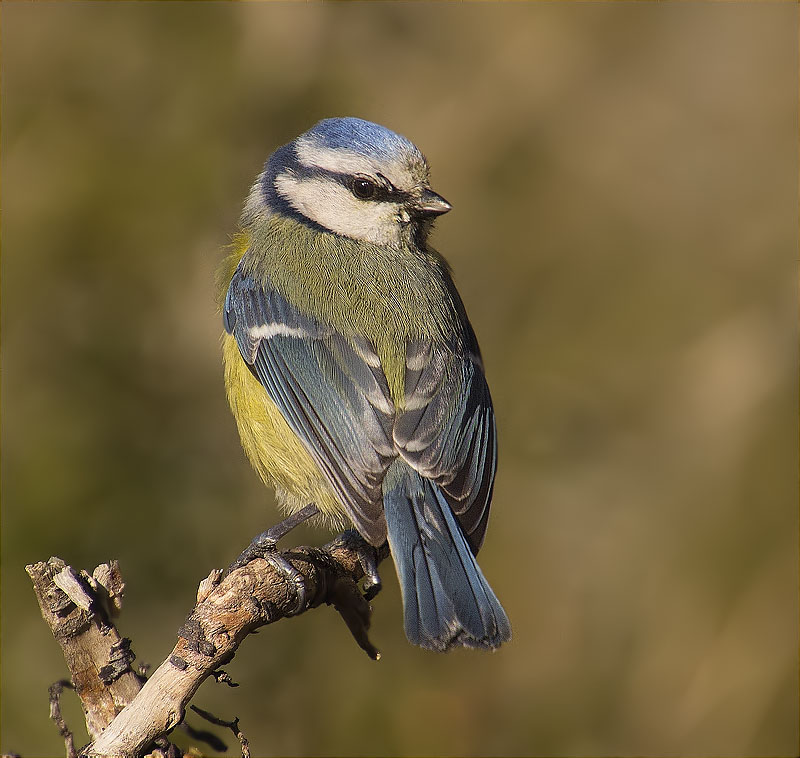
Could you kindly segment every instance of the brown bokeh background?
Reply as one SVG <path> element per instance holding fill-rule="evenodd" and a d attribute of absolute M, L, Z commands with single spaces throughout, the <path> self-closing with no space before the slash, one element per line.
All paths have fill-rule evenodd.
<path fill-rule="evenodd" d="M 200 581 L 278 517 L 271 498 L 245 462 L 223 397 L 213 277 L 247 191 L 268 153 L 324 116 L 356 115 L 383 123 L 417 142 L 432 163 L 434 185 L 455 207 L 438 225 L 434 243 L 449 259 L 483 348 L 499 420 L 501 460 L 492 521 L 480 562 L 514 624 L 514 642 L 492 656 L 462 650 L 442 657 L 409 647 L 403 636 L 399 595 L 390 563 L 375 608 L 373 638 L 385 657 L 369 662 L 330 608 L 279 624 L 248 640 L 228 669 L 240 688 L 204 684 L 194 702 L 227 718 L 238 715 L 255 755 L 797 755 L 798 747 L 797 270 L 797 5 L 793 3 L 279 4 L 280 3 L 3 3 L 2 98 L 2 749 L 30 756 L 60 754 L 64 748 L 47 716 L 47 685 L 66 674 L 59 650 L 42 623 L 23 566 L 54 554 L 88 569 L 118 557 L 129 587 L 120 627 L 141 659 L 156 664 L 167 655 Z M 72 702 L 66 712 L 82 743 L 80 710 Z M 303 530 L 292 539 L 321 543 L 327 534 Z"/>

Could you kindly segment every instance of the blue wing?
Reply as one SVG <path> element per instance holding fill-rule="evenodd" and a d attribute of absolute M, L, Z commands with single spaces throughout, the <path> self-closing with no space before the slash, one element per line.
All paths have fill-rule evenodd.
<path fill-rule="evenodd" d="M 228 291 L 223 314 L 225 328 L 237 341 L 242 356 L 317 464 L 360 533 L 373 544 L 380 544 L 387 538 L 382 499 L 382 483 L 385 471 L 397 454 L 390 438 L 394 409 L 378 358 L 368 341 L 359 338 L 347 339 L 328 326 L 300 312 L 272 287 L 260 285 L 237 269 Z"/>
<path fill-rule="evenodd" d="M 223 317 L 226 330 L 234 336 L 244 359 L 314 459 L 358 530 L 375 545 L 386 539 L 382 486 L 386 470 L 398 455 L 423 476 L 439 485 L 475 553 L 481 547 L 487 523 L 497 457 L 494 413 L 474 334 L 464 315 L 462 334 L 454 335 L 450 345 L 427 339 L 414 340 L 407 346 L 404 403 L 396 412 L 378 356 L 370 342 L 362 337 L 346 338 L 329 326 L 301 313 L 273 288 L 256 282 L 237 268 L 226 296 Z"/>
<path fill-rule="evenodd" d="M 497 461 L 496 425 L 492 403 L 485 378 L 476 339 L 465 316 L 466 333 L 463 339 L 446 350 L 430 341 L 420 340 L 411 343 L 407 349 L 404 410 L 398 416 L 393 429 L 393 439 L 403 459 L 422 475 L 438 484 L 465 534 L 474 553 L 481 547 L 487 526 Z"/>

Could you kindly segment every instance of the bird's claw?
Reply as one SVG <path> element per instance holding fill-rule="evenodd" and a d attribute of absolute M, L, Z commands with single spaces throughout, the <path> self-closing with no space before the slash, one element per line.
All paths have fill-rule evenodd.
<path fill-rule="evenodd" d="M 224 573 L 226 575 L 258 558 L 262 558 L 289 582 L 294 586 L 297 602 L 296 606 L 290 615 L 294 615 L 304 610 L 307 600 L 307 593 L 303 576 L 277 549 L 277 542 L 298 525 L 319 512 L 315 505 L 310 505 L 255 537 L 248 546 L 231 564 Z"/>
<path fill-rule="evenodd" d="M 388 548 L 385 544 L 378 549 L 367 542 L 354 528 L 340 534 L 337 539 L 341 544 L 346 545 L 355 552 L 364 575 L 364 580 L 362 586 L 363 596 L 368 601 L 372 600 L 382 589 L 382 582 L 378 570 L 378 566 L 381 560 L 388 555 Z"/>
<path fill-rule="evenodd" d="M 382 590 L 382 582 L 378 570 L 378 559 L 377 550 L 371 545 L 365 542 L 358 552 L 359 562 L 364 572 L 363 592 L 365 599 L 369 602 Z"/>

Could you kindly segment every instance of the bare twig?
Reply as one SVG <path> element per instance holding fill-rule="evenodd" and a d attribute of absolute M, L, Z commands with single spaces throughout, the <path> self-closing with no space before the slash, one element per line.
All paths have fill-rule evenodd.
<path fill-rule="evenodd" d="M 77 758 L 77 753 L 75 748 L 73 735 L 62 716 L 60 704 L 60 698 L 64 689 L 74 689 L 72 683 L 67 680 L 59 680 L 50 686 L 49 690 L 50 712 L 50 717 L 55 723 L 59 730 L 59 733 L 65 742 L 66 758 Z"/>
<path fill-rule="evenodd" d="M 250 758 L 249 742 L 241 730 L 239 724 L 239 718 L 237 717 L 230 721 L 223 720 L 204 710 L 194 705 L 190 705 L 191 709 L 208 721 L 216 725 L 226 727 L 230 729 L 238 739 L 240 743 L 242 758 Z"/>
<path fill-rule="evenodd" d="M 94 724 L 93 741 L 82 753 L 91 756 L 137 756 L 156 743 L 162 752 L 171 753 L 171 746 L 158 740 L 182 721 L 186 706 L 202 682 L 232 659 L 243 639 L 259 627 L 326 603 L 338 609 L 360 647 L 376 660 L 379 654 L 367 637 L 371 611 L 357 585 L 367 571 L 369 583 L 375 573 L 364 559 L 365 544 L 357 534 L 347 531 L 322 548 L 299 547 L 279 553 L 297 574 L 290 580 L 275 562 L 258 558 L 226 574 L 215 570 L 200 586 L 197 603 L 183 624 L 173 651 L 143 685 L 131 667 L 132 659 L 125 642 L 110 622 L 107 601 L 104 606 L 94 598 L 89 583 L 58 558 L 29 567 L 45 618 L 68 658 L 74 636 L 87 633 L 83 627 L 112 630 L 115 637 L 92 667 L 97 697 L 83 698 L 94 693 L 77 687 L 76 671 L 69 667 L 89 720 Z M 124 678 L 137 690 L 124 702 L 107 694 Z M 109 700 L 113 707 L 102 708 L 99 717 L 91 712 L 96 700 Z M 66 630 L 60 620 L 79 613 L 81 620 Z M 57 587 L 51 579 L 66 569 L 70 579 Z M 372 557 L 380 561 L 389 554 L 385 547 Z M 298 611 L 298 594 L 306 599 Z M 302 593 L 298 593 L 297 579 L 302 582 Z M 246 741 L 239 737 L 245 755 Z"/>
<path fill-rule="evenodd" d="M 229 687 L 234 688 L 239 687 L 239 684 L 233 680 L 227 672 L 221 669 L 214 671 L 211 674 L 218 683 L 224 683 Z"/>
<path fill-rule="evenodd" d="M 185 717 L 180 727 L 193 741 L 205 743 L 214 751 L 219 753 L 223 753 L 227 752 L 228 748 L 227 744 L 215 734 L 209 731 L 197 728 L 191 725 Z M 194 709 L 195 705 L 190 705 L 190 708 Z"/>

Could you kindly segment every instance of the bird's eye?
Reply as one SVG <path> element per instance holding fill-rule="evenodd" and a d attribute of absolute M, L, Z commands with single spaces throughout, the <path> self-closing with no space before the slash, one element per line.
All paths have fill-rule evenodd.
<path fill-rule="evenodd" d="M 368 178 L 357 176 L 352 179 L 350 188 L 355 197 L 362 200 L 368 200 L 374 197 L 377 190 L 377 186 L 375 182 Z"/>

